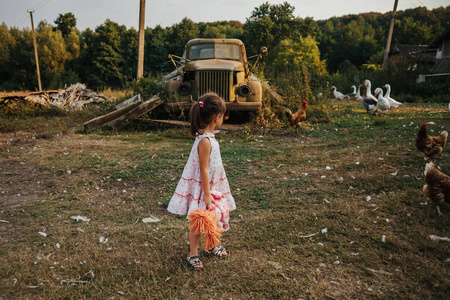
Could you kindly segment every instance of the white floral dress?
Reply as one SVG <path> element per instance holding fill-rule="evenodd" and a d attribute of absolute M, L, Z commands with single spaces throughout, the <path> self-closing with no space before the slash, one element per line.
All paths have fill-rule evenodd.
<path fill-rule="evenodd" d="M 206 133 L 198 136 L 197 135 L 188 160 L 184 169 L 180 180 L 172 197 L 168 206 L 168 211 L 175 214 L 182 215 L 188 215 L 197 208 L 206 209 L 206 205 L 203 199 L 203 191 L 200 176 L 200 170 L 198 150 L 198 143 L 204 138 L 208 138 L 212 146 L 209 158 L 209 164 L 208 169 L 211 193 L 218 192 L 222 194 L 226 201 L 229 211 L 236 209 L 234 198 L 231 194 L 228 181 L 226 175 L 222 162 L 219 145 L 218 141 L 214 138 L 214 134 L 210 133 Z"/>

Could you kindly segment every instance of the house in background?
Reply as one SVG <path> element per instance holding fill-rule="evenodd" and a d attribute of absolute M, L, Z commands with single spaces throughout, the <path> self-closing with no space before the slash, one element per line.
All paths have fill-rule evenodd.
<path fill-rule="evenodd" d="M 428 46 L 428 50 L 436 50 L 436 60 L 433 68 L 431 73 L 446 73 L 450 72 L 450 29 L 447 29 L 443 35 L 439 37 L 435 40 Z"/>
<path fill-rule="evenodd" d="M 428 45 L 417 45 L 395 44 L 390 50 L 388 58 L 389 64 L 400 65 L 404 65 L 407 71 L 418 71 L 422 73 L 428 73 L 432 71 L 435 60 L 436 50 L 428 50 Z"/>
<path fill-rule="evenodd" d="M 434 64 L 432 70 L 426 75 L 419 75 L 416 81 L 418 83 L 426 81 L 426 77 L 438 77 L 445 76 L 450 78 L 450 29 L 447 29 L 444 34 L 439 37 L 432 42 L 428 47 L 426 51 L 432 53 L 436 52 Z"/>

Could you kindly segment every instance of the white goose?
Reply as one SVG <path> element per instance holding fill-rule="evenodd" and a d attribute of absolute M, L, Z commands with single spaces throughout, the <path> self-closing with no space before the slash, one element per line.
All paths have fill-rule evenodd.
<path fill-rule="evenodd" d="M 331 89 L 334 89 L 333 93 L 335 98 L 338 100 L 340 100 L 344 99 L 345 95 L 338 91 L 337 90 L 335 86 L 332 86 Z"/>
<path fill-rule="evenodd" d="M 386 113 L 390 108 L 389 100 L 384 97 L 383 96 L 383 90 L 379 87 L 375 89 L 375 96 L 379 95 L 378 96 L 377 109 L 380 114 L 382 115 Z"/>
<path fill-rule="evenodd" d="M 364 89 L 364 94 L 359 101 L 361 101 L 362 104 L 368 113 L 372 113 L 373 114 L 376 110 L 377 101 L 374 100 L 367 97 L 367 86 L 365 90 Z M 360 86 L 359 84 L 359 88 L 363 85 L 361 84 Z"/>
<path fill-rule="evenodd" d="M 378 101 L 376 97 L 371 94 L 371 84 L 370 80 L 366 79 L 364 82 L 365 86 L 366 84 L 367 90 L 367 96 L 370 100 L 371 99 L 375 101 Z"/>
<path fill-rule="evenodd" d="M 350 87 L 354 89 L 353 90 L 352 93 L 348 94 L 349 98 L 354 100 L 361 101 L 362 99 L 360 92 L 360 89 L 361 85 L 359 85 L 357 90 L 356 91 L 356 87 L 357 86 L 353 85 Z"/>
<path fill-rule="evenodd" d="M 397 101 L 394 99 L 390 97 L 390 94 L 391 88 L 389 84 L 385 84 L 384 87 L 387 89 L 386 94 L 384 97 L 388 100 L 391 107 L 392 108 L 394 108 L 400 105 L 402 105 L 402 103 Z"/>

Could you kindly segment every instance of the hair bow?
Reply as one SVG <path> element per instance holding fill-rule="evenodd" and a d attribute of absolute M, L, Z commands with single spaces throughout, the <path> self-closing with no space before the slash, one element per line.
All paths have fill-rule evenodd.
<path fill-rule="evenodd" d="M 202 108 L 204 106 L 204 102 L 202 101 L 197 102 L 199 103 L 200 108 Z"/>

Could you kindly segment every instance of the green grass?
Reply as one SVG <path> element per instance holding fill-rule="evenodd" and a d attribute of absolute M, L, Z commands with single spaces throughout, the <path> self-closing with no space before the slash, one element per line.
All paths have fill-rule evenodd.
<path fill-rule="evenodd" d="M 246 132 L 219 133 L 222 157 L 237 207 L 231 214 L 231 230 L 223 235 L 223 242 L 231 256 L 224 260 L 201 255 L 205 271 L 193 273 L 184 261 L 189 249 L 186 217 L 169 214 L 166 209 L 188 157 L 193 141 L 185 128 L 139 132 L 133 131 L 80 134 L 81 116 L 30 117 L 14 120 L 15 133 L 5 133 L 1 139 L 4 151 L 0 153 L 9 169 L 0 169 L 8 184 L 0 187 L 1 219 L 10 223 L 0 223 L 1 242 L 0 253 L 0 298 L 99 299 L 111 298 L 152 299 L 256 299 L 368 299 L 377 298 L 424 299 L 444 299 L 450 294 L 449 266 L 450 243 L 430 240 L 429 235 L 449 236 L 450 206 L 442 206 L 443 217 L 438 217 L 435 205 L 423 196 L 425 159 L 413 146 L 420 125 L 430 120 L 437 124 L 428 126 L 437 134 L 450 126 L 448 107 L 443 104 L 410 104 L 392 111 L 385 117 L 368 116 L 356 104 L 341 104 L 331 110 L 330 123 L 306 124 L 297 133 L 291 128 L 271 129 L 263 136 Z M 450 174 L 448 147 L 434 160 L 445 173 Z M 141 220 L 151 215 L 160 218 L 161 222 L 144 224 Z M 91 221 L 78 223 L 69 217 L 78 215 L 87 216 Z M 64 118 L 63 131 L 50 126 L 62 121 L 55 118 Z M 98 242 L 101 236 L 109 239 L 105 244 Z M 32 138 L 50 132 L 45 138 Z M 40 236 L 37 232 L 47 232 L 47 237 Z M 11 137 L 20 140 L 8 144 Z M 23 201 L 14 207 L 11 201 Z"/>

